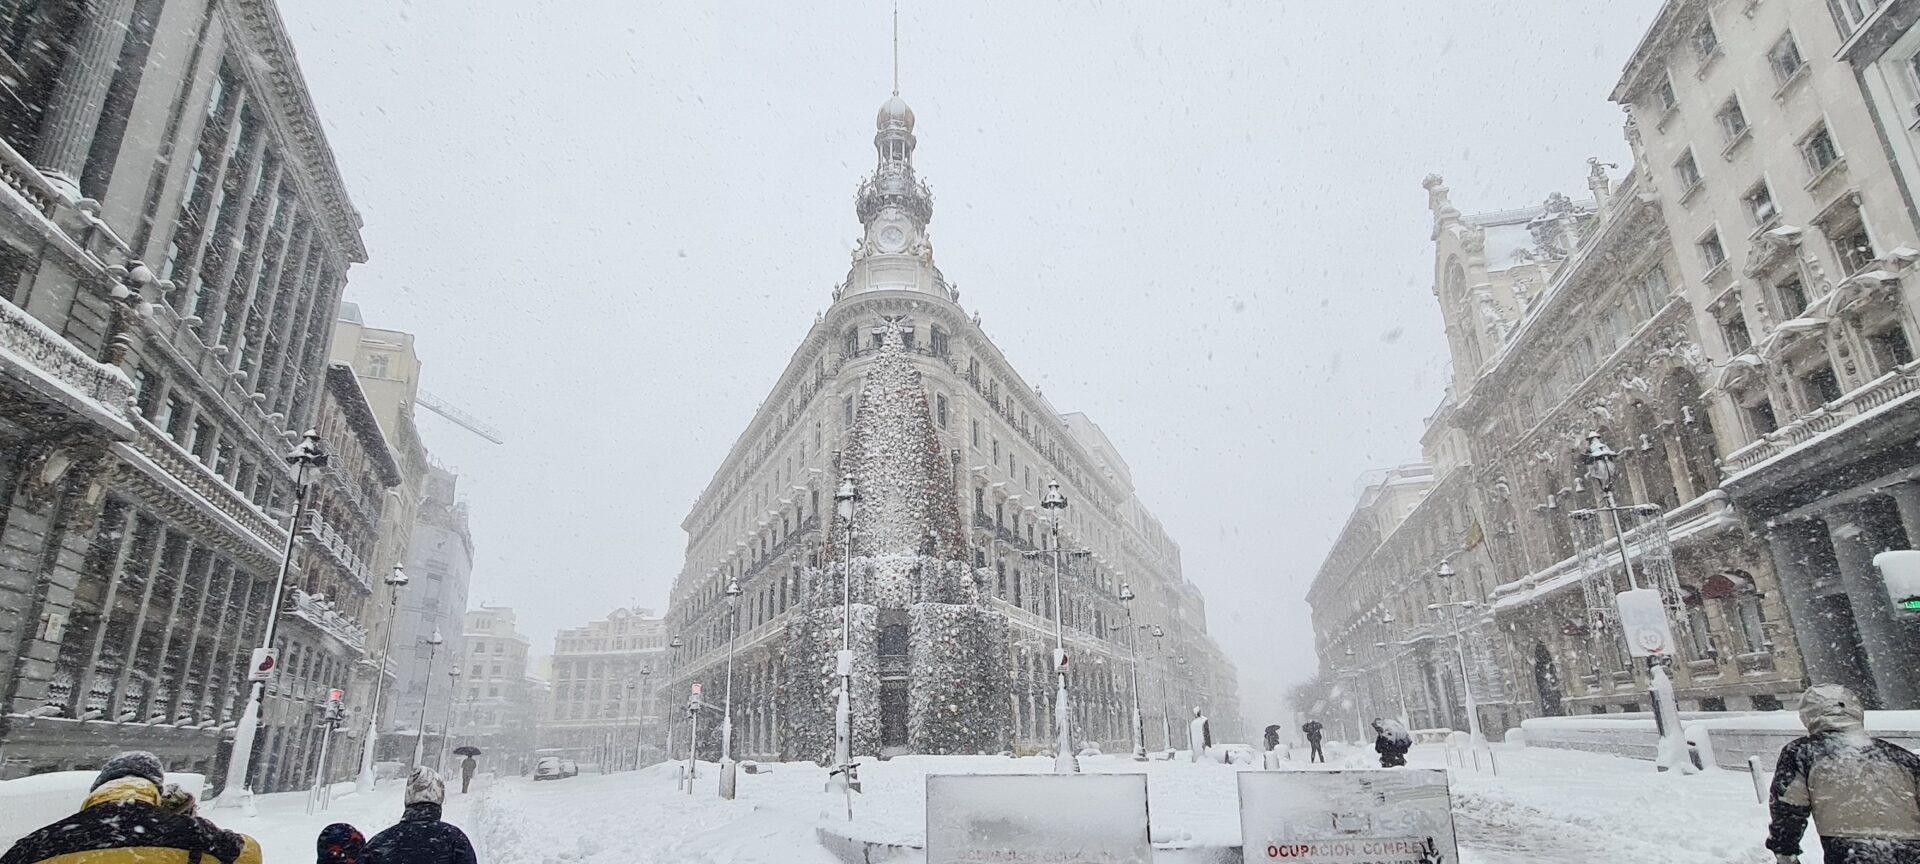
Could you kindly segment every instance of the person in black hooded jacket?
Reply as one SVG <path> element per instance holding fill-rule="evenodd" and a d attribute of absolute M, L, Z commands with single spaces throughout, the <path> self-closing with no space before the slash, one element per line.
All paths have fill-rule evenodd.
<path fill-rule="evenodd" d="M 405 809 L 401 821 L 374 836 L 366 845 L 366 860 L 375 864 L 477 864 L 475 852 L 468 838 L 460 828 L 441 820 L 445 791 L 444 782 L 431 768 L 417 767 L 409 778 L 405 793 Z"/>

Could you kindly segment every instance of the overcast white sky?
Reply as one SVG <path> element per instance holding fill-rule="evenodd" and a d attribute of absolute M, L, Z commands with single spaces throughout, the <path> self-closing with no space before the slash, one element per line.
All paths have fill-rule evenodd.
<path fill-rule="evenodd" d="M 1439 171 L 1466 212 L 1535 204 L 1555 190 L 1581 196 L 1587 156 L 1626 162 L 1619 109 L 1604 98 L 1660 2 L 1293 0 L 907 3 L 901 8 L 901 91 L 919 116 L 917 165 L 936 193 L 936 259 L 1012 362 L 1063 411 L 1087 411 L 1122 450 L 1144 500 L 1182 545 L 1187 576 L 1208 595 L 1212 629 L 1239 666 L 1249 721 L 1278 722 L 1281 690 L 1314 666 L 1304 593 L 1366 470 L 1416 459 L 1422 419 L 1441 399 L 1445 370 L 1422 176 Z M 420 422 L 435 457 L 461 470 L 477 547 L 472 601 L 511 605 L 543 654 L 554 632 L 632 603 L 662 609 L 685 546 L 679 523 L 846 270 L 855 183 L 872 167 L 872 116 L 889 91 L 889 4 L 881 0 L 739 4 L 586 0 L 536 4 L 442 0 L 286 0 L 281 8 L 365 228 L 372 261 L 353 270 L 348 293 L 373 325 L 417 332 L 427 388 L 498 426 L 508 443 L 495 447 L 427 413 Z"/>

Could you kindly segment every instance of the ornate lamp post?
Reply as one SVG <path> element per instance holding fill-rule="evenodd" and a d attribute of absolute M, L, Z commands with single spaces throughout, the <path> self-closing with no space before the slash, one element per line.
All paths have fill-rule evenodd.
<path fill-rule="evenodd" d="M 1146 761 L 1143 722 L 1139 696 L 1139 686 L 1137 670 L 1136 630 L 1131 606 L 1136 597 L 1127 583 L 1121 583 L 1118 597 L 1126 611 L 1129 655 L 1129 669 L 1131 704 L 1131 731 L 1134 737 L 1134 761 Z"/>
<path fill-rule="evenodd" d="M 270 657 L 282 600 L 307 502 L 309 469 L 325 468 L 330 461 L 317 431 L 310 429 L 284 457 L 287 463 L 295 467 L 295 506 L 260 645 L 250 666 L 249 677 L 253 679 L 246 702 L 236 728 L 222 791 L 213 803 L 216 808 L 243 807 L 252 810 L 251 789 L 247 786 L 254 740 L 258 730 L 265 680 L 262 676 L 278 671 L 266 660 Z"/>
<path fill-rule="evenodd" d="M 426 641 L 430 648 L 430 653 L 421 708 L 417 726 L 416 739 L 412 763 L 413 767 L 418 767 L 422 764 L 424 752 L 424 739 L 425 723 L 430 699 L 433 664 L 439 646 L 443 644 L 444 640 L 437 626 L 431 632 Z"/>
<path fill-rule="evenodd" d="M 1161 671 L 1160 680 L 1162 696 L 1163 742 L 1169 752 L 1176 749 L 1171 736 L 1170 713 L 1172 703 L 1169 696 L 1167 683 L 1171 671 L 1167 667 L 1167 660 L 1162 642 L 1166 634 L 1160 625 L 1151 625 L 1150 634 L 1155 640 L 1156 653 L 1160 660 Z"/>
<path fill-rule="evenodd" d="M 730 799 L 734 798 L 736 764 L 733 759 L 731 747 L 732 714 L 731 700 L 735 646 L 737 641 L 740 598 L 743 593 L 737 579 L 730 579 L 724 591 L 729 627 L 721 726 L 721 772 L 719 793 L 722 798 Z"/>
<path fill-rule="evenodd" d="M 1614 597 L 1616 622 L 1625 620 L 1628 594 L 1638 597 L 1642 586 L 1628 549 L 1620 513 L 1623 509 L 1642 509 L 1634 506 L 1623 507 L 1617 503 L 1615 492 L 1618 454 L 1604 442 L 1598 432 L 1588 434 L 1588 449 L 1582 456 L 1589 469 L 1589 475 L 1599 483 L 1606 503 L 1604 508 L 1612 526 L 1622 566 L 1627 578 L 1629 590 Z M 1669 644 L 1647 655 L 1650 680 L 1650 690 L 1660 742 L 1655 765 L 1659 771 L 1678 769 L 1691 773 L 1692 765 L 1681 737 L 1680 720 L 1677 701 L 1665 667 L 1671 656 L 1660 652 L 1672 649 Z M 1665 600 L 1674 589 L 1665 587 L 1657 573 L 1650 573 L 1648 590 L 1658 598 L 1648 605 L 1648 609 L 1657 609 L 1662 630 L 1667 630 Z M 1654 642 L 1671 642 L 1669 637 L 1655 637 Z"/>
<path fill-rule="evenodd" d="M 1462 688 L 1472 747 L 1485 747 L 1486 742 L 1481 729 L 1477 708 L 1464 651 L 1464 633 L 1459 620 L 1458 611 L 1463 608 L 1473 609 L 1476 601 L 1456 599 L 1445 603 L 1430 604 L 1428 608 L 1434 610 L 1448 607 L 1453 627 L 1455 652 L 1462 680 Z M 1456 573 L 1449 561 L 1443 560 L 1435 572 L 1435 576 L 1447 582 L 1450 596 L 1458 596 Z"/>
<path fill-rule="evenodd" d="M 450 692 L 448 705 L 443 720 L 443 729 L 442 744 L 437 758 L 436 769 L 444 773 L 449 749 L 452 729 L 451 721 L 454 717 L 455 707 L 460 698 L 459 684 L 461 680 L 462 670 L 456 661 L 448 670 Z"/>
<path fill-rule="evenodd" d="M 1071 709 L 1068 690 L 1067 655 L 1064 646 L 1064 611 L 1061 599 L 1061 557 L 1064 553 L 1060 541 L 1059 522 L 1068 505 L 1066 497 L 1061 492 L 1057 481 L 1049 481 L 1040 505 L 1049 515 L 1052 536 L 1053 580 L 1053 605 L 1056 643 L 1053 658 L 1057 681 L 1055 705 L 1056 746 L 1055 773 L 1079 773 L 1079 767 L 1072 743 L 1071 728 Z"/>
<path fill-rule="evenodd" d="M 844 476 L 835 493 L 836 512 L 845 528 L 843 582 L 843 611 L 842 644 L 836 660 L 839 684 L 835 714 L 835 767 L 830 779 L 830 787 L 837 787 L 845 796 L 848 819 L 852 819 L 851 796 L 853 789 L 852 776 L 850 694 L 853 657 L 850 644 L 851 622 L 851 561 L 855 535 L 856 506 L 860 499 L 853 478 Z"/>
<path fill-rule="evenodd" d="M 634 769 L 641 767 L 641 750 L 645 735 L 646 718 L 652 715 L 642 714 L 635 728 L 634 749 Z M 640 689 L 643 701 L 646 695 L 652 692 L 649 685 L 651 672 L 650 665 L 643 663 L 639 670 L 642 683 Z"/>
<path fill-rule="evenodd" d="M 677 665 L 677 656 L 684 643 L 680 635 L 674 634 L 667 643 L 670 650 L 667 676 L 668 686 L 671 687 L 674 679 L 674 670 Z M 667 734 L 665 749 L 666 758 L 671 759 L 674 752 L 673 745 L 673 737 L 677 725 L 674 718 L 673 712 L 669 710 L 666 714 Z"/>
<path fill-rule="evenodd" d="M 1394 626 L 1397 620 L 1390 610 L 1383 610 L 1379 619 L 1385 630 L 1387 640 L 1376 644 L 1376 647 L 1388 653 L 1388 665 L 1391 671 L 1393 687 L 1400 711 L 1400 721 L 1411 729 L 1411 721 L 1407 706 L 1405 689 L 1402 684 L 1398 670 L 1398 653 L 1394 649 L 1398 647 Z"/>
<path fill-rule="evenodd" d="M 633 704 L 638 685 L 634 679 L 630 677 L 624 681 L 625 700 L 623 706 L 622 727 L 632 725 L 634 716 Z M 614 770 L 624 770 L 625 761 L 625 745 L 623 740 L 619 748 L 619 758 L 615 763 Z M 634 755 L 637 762 L 637 748 Z"/>
<path fill-rule="evenodd" d="M 383 645 L 375 670 L 375 684 L 369 710 L 360 771 L 356 779 L 356 791 L 363 793 L 370 792 L 375 786 L 375 762 L 377 745 L 378 715 L 384 690 L 386 668 L 390 657 L 393 633 L 397 620 L 397 605 L 400 590 L 410 581 L 401 564 L 396 563 L 383 581 L 389 591 L 390 605 L 386 621 Z"/>

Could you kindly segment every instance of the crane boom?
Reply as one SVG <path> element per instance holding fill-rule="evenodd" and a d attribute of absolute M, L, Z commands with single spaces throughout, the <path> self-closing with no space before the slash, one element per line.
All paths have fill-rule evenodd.
<path fill-rule="evenodd" d="M 419 389 L 416 393 L 415 401 L 417 405 L 433 412 L 461 427 L 495 444 L 505 444 L 497 430 L 463 410 L 445 401 L 424 389 Z"/>

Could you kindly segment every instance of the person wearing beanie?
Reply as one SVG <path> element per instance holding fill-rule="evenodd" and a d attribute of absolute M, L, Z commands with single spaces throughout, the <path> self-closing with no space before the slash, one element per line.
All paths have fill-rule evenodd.
<path fill-rule="evenodd" d="M 362 864 L 368 860 L 365 854 L 367 842 L 363 834 L 349 823 L 334 823 L 323 828 L 317 839 L 317 864 Z"/>
<path fill-rule="evenodd" d="M 176 795 L 164 797 L 165 771 L 157 757 L 144 751 L 128 751 L 113 756 L 104 763 L 78 813 L 48 825 L 21 839 L 0 858 L 0 864 L 64 864 L 75 861 L 104 864 L 262 864 L 260 845 L 248 836 L 221 829 L 191 814 L 192 797 L 169 785 Z"/>
<path fill-rule="evenodd" d="M 406 784 L 402 819 L 399 823 L 375 835 L 366 846 L 366 860 L 387 864 L 476 864 L 476 855 L 468 838 L 461 829 L 441 819 L 445 794 L 445 782 L 433 769 L 422 766 L 414 769 Z"/>
<path fill-rule="evenodd" d="M 1839 685 L 1823 684 L 1810 687 L 1801 698 L 1798 715 L 1809 734 L 1789 742 L 1781 751 L 1771 787 L 1769 835 L 1765 845 L 1781 864 L 1797 864 L 1806 827 L 1810 819 L 1817 832 L 1826 864 L 1907 864 L 1920 860 L 1920 757 L 1900 746 L 1869 736 L 1864 727 L 1864 707 L 1857 695 Z"/>

